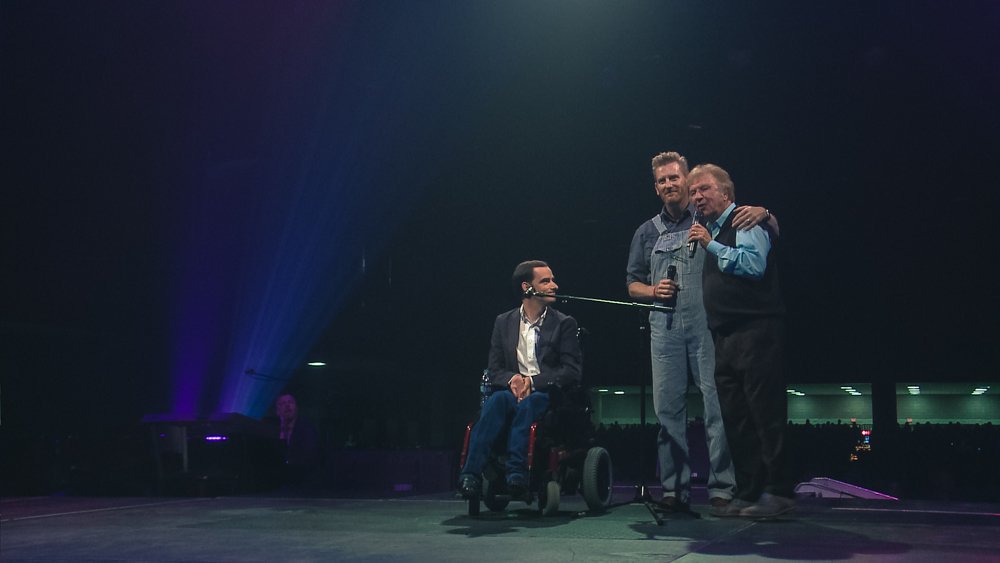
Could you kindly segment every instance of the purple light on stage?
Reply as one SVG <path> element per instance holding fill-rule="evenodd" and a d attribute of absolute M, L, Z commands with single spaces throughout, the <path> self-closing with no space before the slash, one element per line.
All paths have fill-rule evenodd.
<path fill-rule="evenodd" d="M 200 401 L 203 396 L 203 388 L 213 368 L 213 348 L 220 344 L 217 321 L 218 313 L 212 305 L 220 300 L 208 294 L 206 288 L 198 284 L 196 278 L 201 271 L 189 271 L 181 294 L 186 295 L 189 301 L 180 306 L 181 312 L 176 323 L 173 359 L 174 388 L 173 393 L 173 412 L 183 415 L 195 415 L 204 408 Z"/>
<path fill-rule="evenodd" d="M 349 266 L 358 245 L 352 232 L 353 218 L 347 215 L 363 203 L 344 186 L 331 186 L 317 180 L 303 179 L 299 185 L 276 191 L 257 179 L 253 165 L 230 164 L 211 171 L 205 179 L 207 196 L 197 203 L 200 219 L 189 224 L 193 244 L 182 251 L 186 270 L 179 289 L 178 317 L 174 330 L 174 412 L 182 413 L 235 412 L 258 418 L 289 379 L 349 291 L 357 270 Z M 240 185 L 242 192 L 234 193 L 233 185 Z M 238 204 L 243 196 L 253 202 Z"/>
<path fill-rule="evenodd" d="M 184 415 L 201 415 L 213 407 L 211 395 L 218 387 L 218 372 L 224 368 L 221 352 L 228 344 L 232 312 L 235 305 L 232 294 L 232 287 L 236 282 L 235 270 L 239 264 L 231 250 L 239 247 L 238 229 L 226 224 L 233 219 L 211 219 L 205 216 L 217 211 L 217 217 L 225 217 L 221 210 L 226 204 L 226 190 L 214 190 L 214 198 L 203 198 L 192 213 L 198 218 L 190 221 L 188 237 L 192 244 L 181 249 L 178 258 L 182 271 L 175 291 L 178 301 L 175 306 L 177 313 L 173 325 L 173 412 Z M 211 176 L 205 182 L 215 182 Z M 209 239 L 216 244 L 204 244 Z"/>
<path fill-rule="evenodd" d="M 170 239 L 177 242 L 172 358 L 173 412 L 184 414 L 237 413 L 260 418 L 302 362 L 357 280 L 356 256 L 362 246 L 375 249 L 386 235 L 383 224 L 368 221 L 380 196 L 376 174 L 384 168 L 383 155 L 392 153 L 383 144 L 399 138 L 372 124 L 372 117 L 398 105 L 369 95 L 359 100 L 350 85 L 368 83 L 356 73 L 368 72 L 356 51 L 346 47 L 349 10 L 339 3 L 319 3 L 276 12 L 267 19 L 271 40 L 262 41 L 259 27 L 234 25 L 226 37 L 213 33 L 195 38 L 207 62 L 204 82 L 198 85 L 196 120 L 187 124 L 192 159 L 181 160 L 190 183 L 178 191 Z M 259 88 L 232 100 L 232 86 L 226 79 L 243 75 L 232 70 L 246 66 L 246 49 L 233 49 L 233 44 L 258 45 L 264 64 L 252 63 Z M 381 210 L 380 219 L 391 220 L 389 210 Z M 202 108 L 205 99 L 219 102 Z"/>
<path fill-rule="evenodd" d="M 262 20 L 262 27 L 233 25 L 228 36 L 219 35 L 214 25 L 201 28 L 212 33 L 194 38 L 203 64 L 202 82 L 191 85 L 191 121 L 180 124 L 192 144 L 177 163 L 188 183 L 178 187 L 169 240 L 177 243 L 172 357 L 173 411 L 181 414 L 238 413 L 259 419 L 305 361 L 313 345 L 363 278 L 362 263 L 377 256 L 406 212 L 433 178 L 423 176 L 399 182 L 398 174 L 411 169 L 434 170 L 445 168 L 452 152 L 445 150 L 431 154 L 417 139 L 438 128 L 441 115 L 426 108 L 429 99 L 459 122 L 463 122 L 440 94 L 454 91 L 412 68 L 422 60 L 420 53 L 393 48 L 397 30 L 410 26 L 404 17 L 387 27 L 382 20 L 353 21 L 359 11 L 337 2 L 302 3 Z M 253 74 L 254 86 L 234 97 L 230 78 Z"/>
<path fill-rule="evenodd" d="M 214 442 L 227 441 L 229 437 L 222 435 L 208 435 L 204 437 L 204 441 Z"/>

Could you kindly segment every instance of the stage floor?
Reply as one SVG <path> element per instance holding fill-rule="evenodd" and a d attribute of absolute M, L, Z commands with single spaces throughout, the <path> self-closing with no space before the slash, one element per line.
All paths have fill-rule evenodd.
<path fill-rule="evenodd" d="M 219 497 L 215 498 L 83 498 L 61 497 L 8 498 L 0 501 L 0 560 L 7 561 L 433 561 L 592 561 L 633 560 L 698 562 L 717 561 L 842 561 L 973 562 L 1000 561 L 1000 505 L 931 502 L 801 499 L 796 511 L 783 520 L 756 522 L 740 519 L 719 519 L 708 515 L 704 489 L 695 490 L 695 508 L 703 517 L 674 516 L 658 527 L 642 504 L 624 504 L 599 515 L 577 516 L 585 507 L 581 497 L 563 497 L 560 514 L 544 518 L 523 503 L 513 503 L 507 514 L 484 512 L 477 519 L 467 516 L 465 502 L 446 494 L 387 499 L 369 498 Z M 614 500 L 624 502 L 632 498 L 632 488 L 618 488 Z"/>

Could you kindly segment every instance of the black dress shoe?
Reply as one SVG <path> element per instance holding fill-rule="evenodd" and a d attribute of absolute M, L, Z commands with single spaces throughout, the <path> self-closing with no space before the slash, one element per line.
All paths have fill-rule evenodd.
<path fill-rule="evenodd" d="M 459 491 L 462 497 L 466 499 L 478 498 L 481 494 L 482 490 L 482 485 L 480 480 L 476 476 L 469 474 L 460 476 L 459 487 Z"/>
<path fill-rule="evenodd" d="M 507 483 L 507 488 L 511 499 L 524 500 L 528 494 L 528 488 L 525 482 L 518 480 L 514 480 Z"/>
<path fill-rule="evenodd" d="M 660 501 L 653 501 L 654 508 L 657 512 L 668 513 L 687 513 L 691 512 L 690 505 L 677 499 L 676 497 L 671 496 L 662 498 Z"/>

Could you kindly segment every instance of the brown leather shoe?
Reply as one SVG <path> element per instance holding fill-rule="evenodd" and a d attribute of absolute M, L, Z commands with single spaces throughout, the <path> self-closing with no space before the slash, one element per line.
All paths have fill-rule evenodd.
<path fill-rule="evenodd" d="M 784 497 L 765 492 L 756 503 L 741 510 L 739 516 L 761 519 L 766 519 L 775 518 L 794 510 L 796 502 L 794 498 Z"/>
<path fill-rule="evenodd" d="M 711 497 L 710 502 L 711 508 L 720 510 L 726 508 L 730 503 L 730 499 L 719 497 Z"/>
<path fill-rule="evenodd" d="M 740 516 L 742 509 L 751 506 L 752 503 L 738 498 L 727 501 L 723 505 L 716 507 L 714 501 L 709 513 L 714 516 L 723 518 Z"/>

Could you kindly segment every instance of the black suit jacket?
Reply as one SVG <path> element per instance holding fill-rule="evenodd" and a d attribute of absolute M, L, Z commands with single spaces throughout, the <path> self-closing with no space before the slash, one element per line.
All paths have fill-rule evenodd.
<path fill-rule="evenodd" d="M 552 385 L 564 387 L 580 383 L 582 378 L 582 354 L 577 334 L 578 326 L 575 319 L 558 311 L 550 306 L 542 325 L 536 348 L 536 356 L 539 360 L 540 373 L 533 378 L 536 390 L 543 390 Z M 493 330 L 489 355 L 488 373 L 491 384 L 495 387 L 506 388 L 511 377 L 520 371 L 517 361 L 516 350 L 519 336 L 520 308 L 516 308 L 497 316 Z"/>

